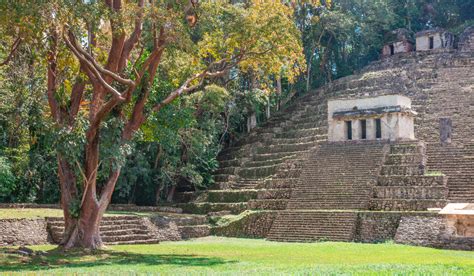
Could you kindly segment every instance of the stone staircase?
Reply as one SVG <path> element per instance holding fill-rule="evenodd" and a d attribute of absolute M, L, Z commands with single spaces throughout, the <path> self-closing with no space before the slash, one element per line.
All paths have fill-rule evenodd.
<path fill-rule="evenodd" d="M 447 202 L 448 192 L 447 182 L 448 178 L 441 172 L 429 172 L 427 169 L 427 162 L 426 147 L 423 142 L 406 142 L 397 144 L 390 145 L 390 151 L 386 158 L 385 162 L 377 179 L 377 185 L 374 189 L 370 209 L 373 210 L 398 211 L 425 211 L 429 208 L 441 208 L 445 206 Z"/>
<path fill-rule="evenodd" d="M 429 155 L 427 166 L 433 170 L 441 171 L 448 176 L 447 185 L 449 188 L 449 194 L 448 199 L 453 202 L 474 202 L 474 144 L 467 144 L 463 147 L 454 145 L 429 144 L 427 151 L 428 157 Z"/>
<path fill-rule="evenodd" d="M 200 237 L 208 236 L 210 232 L 210 226 L 207 216 L 175 213 L 155 213 L 151 216 L 120 215 L 114 216 L 107 216 L 103 218 L 100 227 L 100 231 L 103 242 L 108 245 L 125 244 L 145 244 L 158 243 L 165 240 L 183 240 Z M 64 223 L 63 218 L 57 217 L 50 217 L 46 219 L 48 232 L 52 242 L 57 244 L 61 241 L 64 228 Z"/>
<path fill-rule="evenodd" d="M 314 148 L 322 141 L 326 140 L 326 126 L 325 121 L 315 120 L 315 117 L 323 118 L 327 111 L 327 107 L 322 103 L 319 97 L 312 95 L 306 95 L 307 101 L 301 99 L 290 105 L 283 111 L 278 113 L 235 145 L 223 150 L 218 157 L 220 167 L 214 174 L 215 185 L 204 195 L 197 196 L 190 193 L 178 197 L 193 199 L 176 205 L 184 211 L 197 214 L 218 213 L 230 212 L 232 214 L 238 214 L 247 209 L 285 210 L 293 185 L 301 172 L 301 167 L 310 150 Z"/>
<path fill-rule="evenodd" d="M 329 210 L 336 209 L 367 209 L 371 195 L 372 189 L 375 184 L 376 177 L 383 162 L 383 157 L 387 147 L 384 143 L 370 142 L 349 142 L 345 143 L 328 143 L 322 144 L 318 150 L 314 151 L 305 165 L 297 185 L 293 190 L 290 201 L 288 205 L 288 209 L 309 209 L 318 210 L 325 209 Z"/>
<path fill-rule="evenodd" d="M 307 210 L 286 210 L 280 212 L 274 222 L 267 239 L 274 241 L 303 242 L 326 241 L 353 241 L 354 235 L 357 218 L 357 212 L 343 212 Z"/>
<path fill-rule="evenodd" d="M 388 150 L 388 144 L 376 142 L 340 142 L 336 143 L 324 143 L 312 152 L 305 164 L 297 184 L 293 187 L 289 202 L 286 210 L 280 211 L 269 232 L 268 239 L 278 241 L 305 242 L 328 240 L 335 241 L 350 241 L 354 238 L 357 220 L 357 210 L 367 209 L 376 178 L 383 164 L 384 156 Z"/>
<path fill-rule="evenodd" d="M 178 214 L 159 214 L 153 216 L 150 218 L 155 226 L 159 229 L 173 228 L 175 225 L 179 236 L 178 239 L 186 240 L 188 239 L 208 236 L 210 233 L 210 228 L 208 217 L 204 215 Z M 168 236 L 165 240 L 178 240 L 174 237 L 170 238 Z"/>
<path fill-rule="evenodd" d="M 156 230 L 152 224 L 146 218 L 137 216 L 111 216 L 107 217 L 104 217 L 101 223 L 100 228 L 101 236 L 104 243 L 109 245 L 122 244 L 143 244 L 158 243 L 159 241 L 153 233 Z M 47 228 L 51 238 L 54 243 L 60 243 L 64 229 L 64 222 L 62 218 L 49 217 L 51 218 L 47 218 Z"/>

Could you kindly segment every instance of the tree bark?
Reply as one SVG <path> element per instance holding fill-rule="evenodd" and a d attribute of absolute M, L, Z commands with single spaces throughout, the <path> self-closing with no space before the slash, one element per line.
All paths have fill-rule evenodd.
<path fill-rule="evenodd" d="M 78 217 L 74 217 L 75 214 L 71 212 L 71 204 L 78 198 L 68 197 L 62 197 L 62 205 L 65 221 L 65 229 L 60 246 L 67 250 L 68 249 L 78 247 L 93 250 L 101 248 L 103 244 L 100 233 L 100 223 L 107 208 L 110 202 L 111 195 L 120 173 L 120 168 L 112 171 L 99 201 L 91 189 L 87 188 L 83 197 Z M 65 178 L 65 182 L 71 182 Z M 69 194 L 67 191 L 61 194 Z M 61 183 L 62 186 L 67 184 Z M 90 187 L 91 183 L 87 185 Z"/>

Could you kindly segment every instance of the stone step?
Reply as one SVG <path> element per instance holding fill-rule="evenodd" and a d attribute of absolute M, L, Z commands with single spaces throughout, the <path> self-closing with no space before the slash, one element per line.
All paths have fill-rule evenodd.
<path fill-rule="evenodd" d="M 423 155 L 417 154 L 389 154 L 386 161 L 385 162 L 386 165 L 418 165 L 423 163 L 426 161 Z"/>
<path fill-rule="evenodd" d="M 227 174 L 217 174 L 213 176 L 213 177 L 216 182 L 226 182 L 233 181 L 237 178 L 236 177 L 235 175 Z"/>
<path fill-rule="evenodd" d="M 133 234 L 131 235 L 124 235 L 104 236 L 102 237 L 102 241 L 106 243 L 117 242 L 131 241 L 144 240 L 148 240 L 153 239 L 153 237 L 147 234 Z"/>
<path fill-rule="evenodd" d="M 191 214 L 207 214 L 211 212 L 229 211 L 233 214 L 239 214 L 247 209 L 247 202 L 231 203 L 208 203 L 210 202 L 196 203 L 192 202 L 190 203 L 181 203 L 176 205 L 183 209 L 183 212 Z"/>
<path fill-rule="evenodd" d="M 380 174 L 384 176 L 399 176 L 418 175 L 424 175 L 425 169 L 423 166 L 405 165 L 400 165 L 396 164 L 398 165 L 384 165 L 382 166 Z"/>
<path fill-rule="evenodd" d="M 233 185 L 235 185 L 235 181 L 216 181 L 207 189 L 212 190 L 223 190 L 232 189 Z"/>
<path fill-rule="evenodd" d="M 100 233 L 102 238 L 106 237 L 119 236 L 127 236 L 132 234 L 137 235 L 148 235 L 149 232 L 147 228 L 143 229 L 136 227 L 138 228 L 132 228 L 116 230 L 109 230 L 103 231 L 101 228 Z M 64 231 L 64 227 L 51 227 L 50 230 L 52 234 L 58 236 L 62 236 L 62 235 Z"/>
<path fill-rule="evenodd" d="M 154 238 L 150 231 L 152 230 L 145 223 L 144 218 L 133 216 L 112 216 L 110 217 L 104 217 L 102 221 L 101 220 L 100 230 L 102 241 L 106 244 L 127 244 L 150 243 L 156 243 L 159 241 Z M 47 218 L 47 229 L 53 241 L 57 243 L 61 241 L 64 230 L 64 222 L 62 218 Z"/>
<path fill-rule="evenodd" d="M 419 146 L 416 144 L 394 144 L 396 145 L 391 145 L 390 150 L 390 154 L 418 154 L 419 152 Z"/>
<path fill-rule="evenodd" d="M 120 223 L 123 223 L 125 221 L 140 221 L 141 218 L 136 216 L 118 215 L 114 216 L 104 216 L 101 221 L 103 223 L 113 222 L 120 221 Z M 49 222 L 62 222 L 65 220 L 61 217 L 46 217 L 46 220 Z"/>
<path fill-rule="evenodd" d="M 327 138 L 327 135 L 323 135 L 317 134 L 318 135 L 313 135 L 305 136 L 294 138 L 273 138 L 270 143 L 275 145 L 288 144 L 308 143 L 312 142 L 316 142 L 324 140 Z"/>
<path fill-rule="evenodd" d="M 245 163 L 245 168 L 254 167 L 262 167 L 275 165 L 279 165 L 283 163 L 288 160 L 292 162 L 292 163 L 301 161 L 301 159 L 297 159 L 293 156 L 287 157 L 289 156 L 284 156 L 284 157 L 276 159 L 272 159 L 257 161 L 252 161 Z"/>
<path fill-rule="evenodd" d="M 263 161 L 280 159 L 285 158 L 291 158 L 295 156 L 300 156 L 307 153 L 308 151 L 309 150 L 304 150 L 304 151 L 284 152 L 273 153 L 257 154 L 254 155 L 253 158 L 254 161 Z"/>
<path fill-rule="evenodd" d="M 379 176 L 377 179 L 377 185 L 380 186 L 446 186 L 447 184 L 448 177 L 444 176 L 436 176 L 414 175 L 409 176 Z"/>
<path fill-rule="evenodd" d="M 277 241 L 319 241 L 323 240 L 334 241 L 349 241 L 353 240 L 357 215 L 356 213 L 348 212 L 332 212 L 310 211 L 295 210 L 295 211 L 281 211 L 273 224 L 267 239 Z"/>
<path fill-rule="evenodd" d="M 158 239 L 152 238 L 148 238 L 146 239 L 141 239 L 143 240 L 138 239 L 126 241 L 107 242 L 103 242 L 107 245 L 115 245 L 138 244 L 156 244 L 160 242 L 160 240 Z"/>
<path fill-rule="evenodd" d="M 241 164 L 241 159 L 232 159 L 228 160 L 223 160 L 219 162 L 219 168 L 232 167 L 239 167 Z"/>
<path fill-rule="evenodd" d="M 306 137 L 320 135 L 325 135 L 325 129 L 324 129 L 317 127 L 316 128 L 306 129 L 295 129 L 282 132 L 278 133 L 275 134 L 275 138 L 283 138 L 281 139 L 295 138 Z"/>
<path fill-rule="evenodd" d="M 141 225 L 143 222 L 139 219 L 135 219 L 137 220 L 126 220 L 106 221 L 102 220 L 100 226 L 101 230 L 102 228 L 106 229 L 108 227 L 113 227 L 122 226 L 122 228 L 127 227 L 132 227 L 136 225 Z M 48 225 L 64 227 L 64 221 L 54 220 L 56 221 L 48 221 Z"/>
<path fill-rule="evenodd" d="M 411 187 L 403 186 L 389 186 L 385 187 L 374 187 L 374 198 L 400 199 L 441 199 L 446 200 L 448 195 L 448 191 L 447 187 L 437 186 L 409 186 Z"/>
<path fill-rule="evenodd" d="M 395 200 L 381 199 L 371 199 L 369 210 L 374 210 L 397 211 L 426 211 L 430 208 L 444 208 L 447 203 L 447 200 L 427 199 L 399 199 Z"/>
<path fill-rule="evenodd" d="M 153 217 L 153 220 L 159 222 L 158 226 L 159 225 L 170 224 L 168 223 L 173 222 L 178 226 L 190 226 L 207 224 L 208 223 L 208 219 L 206 215 L 200 215 L 184 214 L 177 216 L 162 214 L 160 214 Z"/>
<path fill-rule="evenodd" d="M 233 167 L 229 166 L 227 167 L 222 167 L 218 169 L 213 173 L 216 175 L 231 175 L 235 174 L 239 167 Z"/>
<path fill-rule="evenodd" d="M 287 199 L 258 199 L 254 200 L 250 200 L 248 203 L 248 207 L 249 209 L 268 210 L 282 210 L 286 209 L 288 201 Z"/>
<path fill-rule="evenodd" d="M 238 173 L 238 174 L 241 178 L 250 179 L 262 179 L 272 175 L 278 170 L 279 166 L 280 165 L 272 165 L 268 166 L 252 167 L 241 168 Z"/>
<path fill-rule="evenodd" d="M 205 237 L 210 235 L 210 226 L 208 225 L 185 225 L 183 226 L 179 226 L 178 230 L 179 230 L 182 239 L 190 239 L 194 238 Z"/>
<path fill-rule="evenodd" d="M 291 144 L 269 145 L 257 148 L 256 153 L 261 154 L 276 153 L 297 152 L 305 151 L 312 147 L 313 147 L 317 144 L 313 142 L 312 142 L 307 143 Z"/>
<path fill-rule="evenodd" d="M 297 178 L 271 178 L 269 179 L 265 179 L 260 186 L 257 186 L 257 188 L 270 189 L 286 189 L 293 188 L 296 184 L 299 179 Z"/>
<path fill-rule="evenodd" d="M 222 202 L 246 202 L 252 199 L 256 199 L 258 196 L 258 191 L 253 189 L 241 189 L 239 190 L 231 190 L 213 191 L 209 191 L 208 194 L 208 201 L 211 202 L 215 203 Z"/>
<path fill-rule="evenodd" d="M 262 189 L 258 190 L 257 197 L 257 199 L 276 199 L 274 200 L 281 199 L 290 199 L 292 190 L 288 188 L 280 188 L 278 189 Z"/>

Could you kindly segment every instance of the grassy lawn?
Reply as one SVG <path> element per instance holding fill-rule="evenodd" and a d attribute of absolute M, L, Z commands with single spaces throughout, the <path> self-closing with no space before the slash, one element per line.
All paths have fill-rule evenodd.
<path fill-rule="evenodd" d="M 63 217 L 62 209 L 42 208 L 0 208 L 0 219 L 23 218 L 33 218 L 54 217 Z M 148 212 L 139 212 L 117 211 L 107 211 L 106 216 L 129 215 L 148 216 L 154 213 Z"/>
<path fill-rule="evenodd" d="M 51 273 L 58 274 L 93 274 L 122 275 L 159 273 L 179 275 L 188 274 L 256 274 L 260 275 L 287 274 L 367 274 L 371 273 L 424 275 L 428 274 L 435 275 L 472 275 L 474 271 L 474 252 L 451 251 L 391 244 L 367 244 L 327 242 L 307 244 L 270 242 L 261 240 L 208 237 L 191 241 L 173 242 L 165 242 L 154 245 L 130 245 L 114 246 L 88 257 L 77 253 L 65 256 L 53 250 L 48 252 L 48 256 L 28 257 L 8 253 L 9 248 L 0 249 L 0 273 L 41 274 Z M 33 246 L 34 250 L 51 250 L 55 246 Z"/>

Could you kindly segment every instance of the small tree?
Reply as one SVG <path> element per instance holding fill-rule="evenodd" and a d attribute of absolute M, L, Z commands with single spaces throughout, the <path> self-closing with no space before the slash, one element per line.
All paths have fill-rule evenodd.
<path fill-rule="evenodd" d="M 153 113 L 157 112 L 180 96 L 201 90 L 202 86 L 217 77 L 232 75 L 232 70 L 257 70 L 268 75 L 279 73 L 284 66 L 291 80 L 300 69 L 295 64 L 304 65 L 299 33 L 292 22 L 292 9 L 276 1 L 256 1 L 242 5 L 233 5 L 220 2 L 174 1 L 143 0 L 127 1 L 122 0 L 86 1 L 54 0 L 50 1 L 19 1 L 14 4 L 0 4 L 0 11 L 11 16 L 1 20 L 3 36 L 11 38 L 12 46 L 3 63 L 7 64 L 20 42 L 36 48 L 47 69 L 47 84 L 46 95 L 51 114 L 58 130 L 57 149 L 58 171 L 61 193 L 61 205 L 64 211 L 65 231 L 61 244 L 64 248 L 79 247 L 93 249 L 101 247 L 102 243 L 99 230 L 99 224 L 108 206 L 126 156 L 130 151 L 129 143 L 133 136 Z M 157 75 L 160 65 L 166 57 L 169 62 L 174 52 L 188 57 L 187 64 L 176 71 L 176 86 L 168 91 L 154 91 L 155 83 L 160 81 Z"/>

